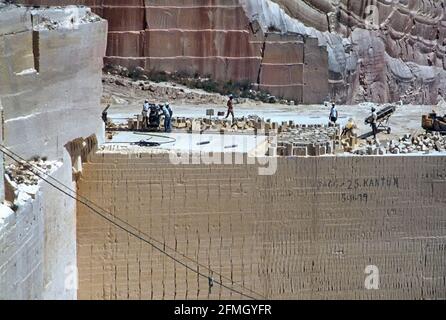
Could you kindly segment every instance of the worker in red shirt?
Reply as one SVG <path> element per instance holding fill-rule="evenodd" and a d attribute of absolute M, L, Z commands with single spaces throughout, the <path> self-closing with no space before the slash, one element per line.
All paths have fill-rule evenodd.
<path fill-rule="evenodd" d="M 227 108 L 228 108 L 226 117 L 224 118 L 227 119 L 231 113 L 232 119 L 232 123 L 234 123 L 234 119 L 233 102 L 233 97 L 232 93 L 229 97 L 229 99 L 227 103 Z"/>

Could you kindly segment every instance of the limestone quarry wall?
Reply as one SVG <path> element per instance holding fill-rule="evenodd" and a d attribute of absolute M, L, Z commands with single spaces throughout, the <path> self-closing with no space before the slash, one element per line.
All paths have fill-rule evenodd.
<path fill-rule="evenodd" d="M 446 158 L 433 156 L 421 157 L 353 157 L 279 158 L 277 174 L 270 176 L 259 176 L 257 165 L 170 165 L 167 155 L 129 154 L 108 151 L 98 153 L 89 159 L 77 190 L 119 218 L 147 234 L 154 243 L 196 270 L 195 264 L 175 253 L 173 249 L 201 263 L 200 272 L 208 275 L 207 266 L 224 276 L 212 275 L 215 279 L 255 297 L 260 297 L 240 287 L 242 285 L 269 298 L 286 299 L 417 299 L 446 298 L 445 224 Z M 215 285 L 209 295 L 208 279 L 199 277 L 147 245 L 109 224 L 80 205 L 77 214 L 78 233 L 79 299 L 86 299 L 237 299 L 241 297 Z M 365 290 L 366 266 L 376 266 L 379 271 L 379 290 Z"/>
<path fill-rule="evenodd" d="M 313 60 L 304 61 L 310 68 L 309 75 L 316 66 L 324 71 L 317 74 L 303 86 L 286 76 L 289 72 L 295 72 L 297 61 L 289 62 L 281 61 L 276 68 L 276 73 L 285 72 L 283 80 L 261 77 L 259 83 L 276 95 L 282 94 L 299 102 L 309 103 L 318 102 L 329 97 L 340 102 L 352 103 L 366 101 L 389 102 L 402 100 L 407 103 L 420 104 L 436 104 L 439 91 L 441 95 L 446 95 L 445 46 L 445 6 L 442 0 L 377 1 L 359 0 L 352 1 L 310 0 L 197 0 L 180 1 L 140 0 L 127 1 L 122 0 L 22 0 L 18 2 L 30 4 L 87 4 L 110 22 L 109 44 L 106 61 L 128 65 L 137 65 L 171 71 L 185 68 L 221 79 L 259 80 L 256 76 L 263 54 L 259 52 L 252 40 L 253 31 L 260 29 L 267 31 L 271 29 L 284 34 L 295 33 L 319 39 L 319 45 L 326 46 L 328 53 L 328 63 L 315 64 Z M 305 95 L 309 89 L 309 97 L 301 99 L 302 88 Z M 318 84 L 318 96 L 313 91 L 314 83 Z M 248 24 L 253 21 L 258 21 L 253 26 Z M 281 55 L 288 56 L 286 49 Z"/>
<path fill-rule="evenodd" d="M 325 47 L 320 47 L 318 42 L 296 34 L 285 35 L 275 34 L 268 35 L 268 28 L 260 27 L 245 9 L 243 0 L 199 0 L 167 1 L 161 0 L 103 1 L 99 3 L 95 1 L 27 0 L 21 2 L 26 4 L 45 5 L 85 4 L 91 6 L 94 11 L 109 21 L 108 47 L 105 62 L 130 67 L 140 66 L 148 70 L 175 72 L 186 72 L 192 75 L 197 73 L 221 81 L 248 81 L 277 96 L 293 100 L 299 103 L 318 103 L 326 100 L 329 94 L 328 83 L 328 54 Z M 273 60 L 266 58 L 274 56 Z"/>
<path fill-rule="evenodd" d="M 102 20 L 91 23 L 78 23 L 65 27 L 47 27 L 45 20 L 57 20 L 57 14 L 62 15 L 63 9 L 54 15 L 37 11 L 33 14 L 26 8 L 4 9 L 0 17 L 0 100 L 3 108 L 4 126 L 3 143 L 26 158 L 36 155 L 46 156 L 52 159 L 63 156 L 64 144 L 78 137 L 87 137 L 93 133 L 102 138 L 104 130 L 100 118 L 101 111 L 100 102 L 102 91 L 101 75 L 102 61 L 106 44 L 103 34 L 107 32 L 107 23 Z"/>
<path fill-rule="evenodd" d="M 65 147 L 70 140 L 96 135 L 99 139 L 103 137 L 103 124 L 100 117 L 101 78 L 106 42 L 107 22 L 96 16 L 90 15 L 86 9 L 78 11 L 79 16 L 73 17 L 62 9 L 33 10 L 0 4 L 0 106 L 2 110 L 2 144 L 25 159 L 37 156 L 59 161 L 59 168 L 52 175 L 64 184 L 74 189 L 71 158 Z M 37 194 L 30 195 L 27 200 L 18 201 L 16 212 L 0 204 L 0 299 L 73 299 L 77 297 L 76 282 L 76 222 L 75 218 L 76 202 L 41 181 Z M 2 155 L 6 165 L 13 163 L 11 159 Z"/>

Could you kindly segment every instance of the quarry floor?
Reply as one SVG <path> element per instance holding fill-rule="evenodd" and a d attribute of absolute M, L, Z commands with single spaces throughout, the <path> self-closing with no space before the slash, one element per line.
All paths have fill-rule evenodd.
<path fill-rule="evenodd" d="M 156 149 L 165 150 L 174 150 L 178 152 L 226 152 L 251 153 L 257 150 L 261 154 L 266 152 L 265 145 L 267 137 L 259 135 L 258 136 L 250 135 L 239 135 L 199 134 L 192 134 L 176 132 L 170 133 L 148 133 L 120 132 L 113 136 L 112 140 L 105 143 L 108 151 L 119 150 L 121 151 L 126 150 L 133 152 L 147 151 L 147 148 L 135 146 L 131 144 L 143 140 L 156 142 L 162 144 Z"/>
<path fill-rule="evenodd" d="M 251 102 L 235 106 L 235 117 L 241 117 L 251 115 L 255 115 L 278 122 L 292 120 L 299 124 L 324 124 L 328 123 L 329 108 L 322 105 L 308 105 L 292 106 L 276 104 L 254 103 Z M 380 140 L 385 140 L 396 139 L 408 133 L 412 133 L 421 128 L 421 116 L 432 111 L 433 106 L 423 105 L 405 105 L 403 106 L 398 106 L 397 110 L 390 120 L 389 124 L 392 129 L 392 133 L 388 135 L 384 133 L 380 133 Z M 341 126 L 345 125 L 349 118 L 353 118 L 358 126 L 358 130 L 359 136 L 370 132 L 370 127 L 364 124 L 365 118 L 369 116 L 370 110 L 370 106 L 366 104 L 360 105 L 342 105 L 337 107 L 340 115 L 339 122 Z M 175 117 L 206 117 L 206 109 L 214 109 L 215 113 L 226 110 L 225 105 L 207 104 L 198 105 L 178 103 L 174 101 L 169 103 L 171 103 Z M 108 113 L 110 118 L 115 122 L 120 122 L 141 112 L 141 106 L 135 102 L 130 104 L 112 105 Z M 441 115 L 442 111 L 437 110 Z"/>
<path fill-rule="evenodd" d="M 171 104 L 174 112 L 174 117 L 186 117 L 191 118 L 206 117 L 206 109 L 214 109 L 216 114 L 220 111 L 226 111 L 225 102 L 227 98 L 219 94 L 206 92 L 202 90 L 187 88 L 181 85 L 168 82 L 163 83 L 144 82 L 144 86 L 149 86 L 151 90 L 145 91 L 140 89 L 142 83 L 133 82 L 126 78 L 104 74 L 104 81 L 103 106 L 112 105 L 108 111 L 108 115 L 114 123 L 126 122 L 128 118 L 133 117 L 141 112 L 143 101 L 148 98 L 151 103 L 163 103 L 167 101 Z M 293 120 L 296 124 L 327 124 L 330 106 L 318 105 L 300 105 L 294 106 L 279 104 L 270 104 L 247 99 L 243 103 L 235 104 L 235 117 L 254 115 L 277 122 Z M 392 129 L 391 134 L 381 133 L 377 136 L 382 143 L 393 139 L 397 140 L 407 134 L 412 134 L 421 129 L 421 119 L 423 114 L 429 113 L 434 109 L 439 114 L 446 114 L 446 107 L 426 105 L 397 105 L 397 109 L 390 119 L 389 125 Z M 357 133 L 359 137 L 369 134 L 371 130 L 370 126 L 364 124 L 364 120 L 370 115 L 372 103 L 365 103 L 357 105 L 341 105 L 337 106 L 339 114 L 339 122 L 342 128 L 350 118 L 354 119 L 358 127 Z M 133 137 L 129 140 L 129 136 L 120 134 L 114 141 L 125 141 L 133 142 L 141 140 Z M 175 135 L 178 146 L 187 138 Z M 377 111 L 385 106 L 376 105 Z M 120 85 L 114 82 L 119 80 Z"/>

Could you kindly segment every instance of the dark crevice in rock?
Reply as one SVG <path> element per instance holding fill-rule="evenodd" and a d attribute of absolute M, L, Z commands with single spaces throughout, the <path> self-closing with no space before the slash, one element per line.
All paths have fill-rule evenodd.
<path fill-rule="evenodd" d="M 262 64 L 264 60 L 265 53 L 266 47 L 266 43 L 268 35 L 269 34 L 265 34 L 264 37 L 261 52 L 261 61 L 259 67 L 258 75 L 257 80 L 257 85 L 260 85 L 261 81 L 261 78 Z"/>
<path fill-rule="evenodd" d="M 33 31 L 32 35 L 33 47 L 32 45 L 33 50 L 34 64 L 34 69 L 38 72 L 40 72 L 40 51 L 39 42 L 40 44 L 39 37 L 39 32 L 35 31 Z"/>

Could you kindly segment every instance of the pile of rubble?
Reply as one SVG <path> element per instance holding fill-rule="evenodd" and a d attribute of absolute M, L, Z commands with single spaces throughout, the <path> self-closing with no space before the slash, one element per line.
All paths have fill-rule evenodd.
<path fill-rule="evenodd" d="M 48 161 L 44 158 L 42 159 L 37 157 L 32 160 L 27 162 L 25 161 L 21 161 L 17 163 L 10 164 L 5 167 L 5 204 L 11 208 L 14 212 L 19 207 L 28 201 L 34 199 L 39 190 L 39 184 L 40 178 L 32 172 L 35 172 L 42 176 L 43 175 L 48 175 L 58 167 L 60 163 L 53 161 Z"/>
<path fill-rule="evenodd" d="M 46 173 L 46 174 L 50 173 L 52 169 L 54 164 L 49 162 L 44 159 L 36 158 L 28 162 L 22 161 L 8 165 L 5 169 L 5 174 L 9 177 L 11 181 L 18 185 L 22 184 L 27 185 L 37 185 L 40 179 L 32 172 L 36 172 L 40 174 Z M 37 168 L 41 169 L 40 172 Z"/>
<path fill-rule="evenodd" d="M 299 125 L 294 123 L 294 121 L 285 121 L 280 124 L 269 119 L 265 120 L 255 115 L 250 115 L 248 116 L 235 119 L 234 123 L 228 119 L 204 118 L 193 118 L 177 117 L 173 119 L 172 123 L 174 128 L 179 129 L 185 129 L 190 132 L 203 131 L 215 131 L 223 134 L 227 132 L 235 132 L 242 131 L 245 133 L 256 134 L 266 134 L 292 132 L 297 135 L 306 131 L 310 131 L 314 133 L 318 131 L 322 131 L 327 130 L 332 131 L 336 131 L 335 127 L 330 129 L 328 126 L 320 125 Z M 326 133 L 330 135 L 332 133 Z"/>
<path fill-rule="evenodd" d="M 251 89 L 244 87 L 237 87 L 236 83 L 233 84 L 233 88 L 225 88 L 221 90 L 222 83 L 216 82 L 209 78 L 203 78 L 199 76 L 192 78 L 188 76 L 176 73 L 152 74 L 140 66 L 130 69 L 117 65 L 107 65 L 104 68 L 103 82 L 108 84 L 139 89 L 146 92 L 148 98 L 152 99 L 159 100 L 160 95 L 166 95 L 169 100 L 193 100 L 194 103 L 201 103 L 226 104 L 227 96 L 231 91 L 237 96 L 238 103 L 245 103 L 250 101 L 254 101 L 272 104 L 296 105 L 295 100 L 289 100 L 277 97 L 266 92 L 260 89 L 259 85 L 252 85 Z"/>
<path fill-rule="evenodd" d="M 178 130 L 184 130 L 190 133 L 207 131 L 224 134 L 226 132 L 235 132 L 254 133 L 256 129 L 258 121 L 245 117 L 236 119 L 233 124 L 231 120 L 225 119 L 205 118 L 201 117 L 197 118 L 179 117 L 174 117 L 172 120 L 172 127 Z M 112 131 L 123 131 L 130 130 L 130 131 L 137 130 L 135 131 L 141 130 L 143 125 L 142 120 L 142 116 L 139 115 L 135 118 L 129 119 L 127 123 L 119 124 L 111 123 L 107 125 L 107 130 Z M 163 130 L 163 122 L 164 124 L 163 116 L 161 116 L 160 127 Z"/>
<path fill-rule="evenodd" d="M 257 126 L 258 120 L 245 117 L 235 119 L 234 123 L 230 120 L 226 119 L 204 118 L 195 118 L 195 119 L 180 117 L 176 117 L 173 122 L 173 126 L 178 129 L 185 129 L 189 132 L 204 131 L 213 131 L 223 133 L 228 132 L 247 131 L 253 133 Z"/>
<path fill-rule="evenodd" d="M 126 131 L 130 129 L 128 124 L 133 122 L 133 120 L 128 120 L 128 123 L 115 123 L 111 121 L 107 121 L 106 126 L 106 130 L 107 132 L 112 131 Z M 132 125 L 133 127 L 133 124 Z"/>
<path fill-rule="evenodd" d="M 190 89 L 182 85 L 176 84 L 172 82 L 164 82 L 158 83 L 148 80 L 135 80 L 111 74 L 103 74 L 104 92 L 104 99 L 108 103 L 113 102 L 113 104 L 126 104 L 129 102 L 124 97 L 128 95 L 128 90 L 131 89 L 135 96 L 144 99 L 148 99 L 152 101 L 179 101 L 188 102 L 196 104 L 213 104 L 226 105 L 227 97 L 216 94 L 210 93 L 197 89 Z M 124 91 L 120 94 L 121 98 L 116 96 L 120 91 Z M 112 100 L 120 100 L 120 103 L 117 103 Z"/>
<path fill-rule="evenodd" d="M 373 155 L 396 154 L 408 154 L 421 153 L 428 154 L 434 152 L 446 152 L 446 136 L 436 132 L 426 132 L 413 135 L 408 134 L 404 135 L 399 141 L 393 140 L 382 144 L 378 142 L 379 143 L 372 144 L 354 151 L 355 154 L 362 155 Z"/>
<path fill-rule="evenodd" d="M 339 126 L 315 125 L 292 125 L 285 128 L 282 124 L 277 141 L 277 156 L 321 156 L 335 153 L 335 143 L 339 136 L 340 132 Z"/>
<path fill-rule="evenodd" d="M 19 207 L 28 201 L 35 198 L 36 195 L 39 190 L 39 184 L 40 178 L 32 172 L 36 172 L 40 175 L 47 175 L 57 168 L 59 163 L 55 161 L 48 161 L 44 158 L 35 157 L 35 158 L 29 161 L 22 161 L 10 164 L 5 167 L 5 204 L 11 208 L 14 212 Z"/>
<path fill-rule="evenodd" d="M 98 22 L 102 20 L 99 16 L 91 12 L 91 8 L 68 6 L 66 7 L 55 7 L 50 11 L 37 8 L 33 8 L 31 13 L 33 26 L 34 31 L 54 30 L 59 29 L 66 28 L 70 29 L 77 28 L 82 24 Z"/>

